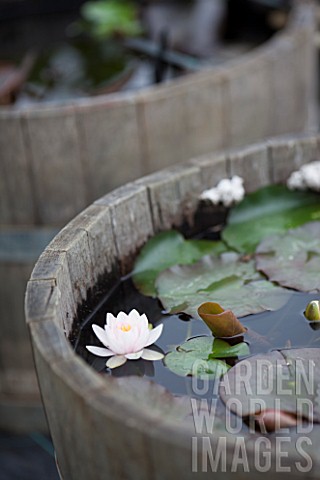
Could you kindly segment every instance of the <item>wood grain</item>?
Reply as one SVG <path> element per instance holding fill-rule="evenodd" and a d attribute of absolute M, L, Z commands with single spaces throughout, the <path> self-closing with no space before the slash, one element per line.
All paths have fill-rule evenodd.
<path fill-rule="evenodd" d="M 0 190 L 1 194 L 0 209 L 0 224 L 15 224 L 19 225 L 29 223 L 34 223 L 36 219 L 36 214 L 35 210 L 32 179 L 28 153 L 27 149 L 25 148 L 23 134 L 21 126 L 21 119 L 19 114 L 12 114 L 8 116 L 0 112 L 0 161 Z"/>
<path fill-rule="evenodd" d="M 106 206 L 110 209 L 112 227 L 115 240 L 115 246 L 118 258 L 120 261 L 121 274 L 125 275 L 132 269 L 133 263 L 133 257 L 146 241 L 154 232 L 147 191 L 146 187 L 138 183 L 132 183 L 118 189 L 95 202 L 95 205 Z"/>
<path fill-rule="evenodd" d="M 192 165 L 188 168 L 181 166 L 172 167 L 161 172 L 143 178 L 135 184 L 143 185 L 147 188 L 150 205 L 150 210 L 152 214 L 153 226 L 155 232 L 180 226 L 184 223 L 191 226 L 193 221 L 193 215 L 196 209 L 198 201 L 198 196 L 203 189 L 201 184 L 200 169 Z"/>
<path fill-rule="evenodd" d="M 84 159 L 84 166 L 90 201 L 93 201 L 115 188 L 144 174 L 138 120 L 136 101 L 113 102 L 105 100 L 96 104 L 92 102 L 77 105 L 76 112 L 80 134 L 80 142 L 82 146 Z"/>
<path fill-rule="evenodd" d="M 303 136 L 290 136 L 272 141 L 270 143 L 270 153 L 272 173 L 272 181 L 275 183 L 281 182 L 285 183 L 292 172 L 299 169 L 304 163 L 308 163 L 319 159 L 320 150 L 319 137 L 313 135 Z"/>
<path fill-rule="evenodd" d="M 228 159 L 229 175 L 231 176 L 238 175 L 244 179 L 245 192 L 251 192 L 260 187 L 266 186 L 271 183 L 270 174 L 270 166 L 267 146 L 264 144 L 258 144 L 229 154 Z"/>
<path fill-rule="evenodd" d="M 227 95 L 226 99 L 227 107 L 227 120 L 226 118 L 228 145 L 232 147 L 236 147 L 249 144 L 267 137 L 271 134 L 273 125 L 272 126 L 271 111 L 272 105 L 277 103 L 277 96 L 273 96 L 270 68 L 267 56 L 262 53 L 256 55 L 252 54 L 247 56 L 241 61 L 234 62 L 234 66 L 228 70 L 227 81 Z"/>
<path fill-rule="evenodd" d="M 227 177 L 230 174 L 227 170 L 227 155 L 224 153 L 211 153 L 190 160 L 190 164 L 200 169 L 201 183 L 202 190 L 214 187 L 218 184 L 220 180 Z"/>
<path fill-rule="evenodd" d="M 85 181 L 85 177 L 82 164 L 82 153 L 80 145 L 74 110 L 72 107 L 58 108 L 51 108 L 32 110 L 22 115 L 26 139 L 30 157 L 33 179 L 33 187 L 37 209 L 37 219 L 39 224 L 53 224 L 60 225 L 66 222 L 86 206 L 88 202 Z"/>

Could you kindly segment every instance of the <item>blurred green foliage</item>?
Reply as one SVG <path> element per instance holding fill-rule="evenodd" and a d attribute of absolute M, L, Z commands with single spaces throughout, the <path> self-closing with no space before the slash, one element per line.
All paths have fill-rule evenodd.
<path fill-rule="evenodd" d="M 142 33 L 142 29 L 138 17 L 137 7 L 134 2 L 127 0 L 99 0 L 86 2 L 81 9 L 81 13 L 87 24 L 88 29 L 92 35 L 98 38 L 105 38 L 119 36 L 135 36 Z"/>

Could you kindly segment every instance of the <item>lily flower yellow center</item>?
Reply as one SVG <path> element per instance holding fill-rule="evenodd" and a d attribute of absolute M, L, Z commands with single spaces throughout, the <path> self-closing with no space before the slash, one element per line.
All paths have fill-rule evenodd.
<path fill-rule="evenodd" d="M 132 327 L 130 326 L 132 325 L 126 324 L 122 324 L 124 325 L 117 327 L 119 328 L 123 331 L 126 332 L 130 331 Z"/>
<path fill-rule="evenodd" d="M 108 313 L 106 317 L 106 323 L 103 328 L 97 325 L 92 326 L 94 333 L 103 345 L 103 347 L 91 346 L 85 346 L 90 352 L 98 356 L 105 357 L 112 357 L 106 362 L 106 366 L 110 368 L 115 368 L 122 365 L 128 360 L 136 360 L 141 358 L 145 360 L 160 360 L 165 356 L 158 351 L 152 349 L 146 348 L 155 343 L 161 335 L 163 328 L 163 324 L 151 329 L 146 314 L 141 315 L 134 309 L 128 314 L 121 312 L 115 317 L 112 313 Z"/>

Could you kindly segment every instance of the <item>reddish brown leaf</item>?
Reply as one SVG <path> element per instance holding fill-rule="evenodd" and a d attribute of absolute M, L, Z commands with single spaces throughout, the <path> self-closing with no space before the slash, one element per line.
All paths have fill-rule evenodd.
<path fill-rule="evenodd" d="M 282 428 L 286 428 L 295 426 L 301 423 L 301 419 L 299 419 L 294 413 L 283 411 L 284 410 L 267 409 L 257 414 L 253 417 L 259 430 L 263 433 L 276 431 Z"/>
<path fill-rule="evenodd" d="M 224 310 L 219 303 L 212 302 L 204 302 L 198 309 L 198 314 L 204 321 L 212 332 L 215 337 L 233 337 L 240 334 L 244 333 L 246 329 L 241 323 L 231 310 Z"/>

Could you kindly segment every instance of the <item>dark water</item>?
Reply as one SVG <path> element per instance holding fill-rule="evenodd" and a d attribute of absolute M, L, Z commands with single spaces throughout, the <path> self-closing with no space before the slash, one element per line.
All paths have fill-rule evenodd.
<path fill-rule="evenodd" d="M 173 373 L 160 361 L 152 362 L 143 360 L 129 361 L 124 365 L 110 372 L 105 367 L 106 359 L 92 355 L 86 350 L 85 345 L 100 345 L 98 341 L 91 328 L 92 322 L 104 326 L 107 311 L 116 315 L 120 310 L 128 313 L 134 308 L 141 313 L 146 313 L 150 322 L 154 325 L 164 323 L 163 332 L 155 347 L 167 354 L 190 337 L 210 334 L 209 330 L 203 321 L 188 318 L 186 315 L 168 315 L 163 313 L 158 300 L 146 297 L 137 292 L 130 278 L 122 281 L 114 291 L 102 301 L 96 311 L 88 315 L 83 324 L 75 343 L 76 352 L 82 357 L 95 369 L 102 374 L 120 376 L 135 375 L 144 376 L 162 385 L 174 394 L 181 395 L 194 395 L 191 377 L 179 377 Z M 249 342 L 251 353 L 257 353 L 274 349 L 289 347 L 320 347 L 320 330 L 313 329 L 311 324 L 303 315 L 306 306 L 310 300 L 320 298 L 315 294 L 308 294 L 292 291 L 292 295 L 286 305 L 277 311 L 245 316 L 241 320 L 245 326 L 263 336 L 270 342 L 271 346 L 263 346 L 246 335 L 245 340 Z"/>

